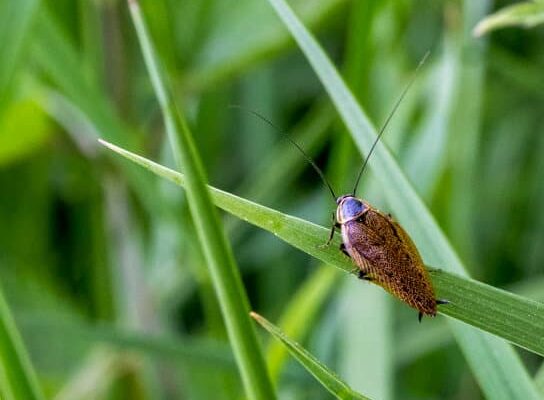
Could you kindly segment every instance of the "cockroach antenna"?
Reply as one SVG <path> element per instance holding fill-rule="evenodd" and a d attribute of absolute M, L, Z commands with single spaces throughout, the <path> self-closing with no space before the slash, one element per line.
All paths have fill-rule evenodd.
<path fill-rule="evenodd" d="M 337 198 L 331 185 L 326 178 L 322 171 L 308 154 L 303 150 L 301 146 L 292 139 L 289 134 L 282 130 L 273 123 L 270 120 L 254 110 L 248 109 L 240 105 L 230 105 L 231 108 L 236 108 L 250 113 L 269 125 L 276 131 L 281 134 L 291 143 L 297 148 L 304 157 L 310 164 L 319 175 L 322 180 L 329 190 L 335 202 Z"/>
<path fill-rule="evenodd" d="M 365 159 L 363 164 L 357 176 L 357 177 L 352 194 L 356 195 L 357 187 L 358 189 L 359 182 L 366 167 L 369 159 L 373 152 L 376 146 L 386 129 L 391 120 L 404 98 L 410 88 L 416 79 L 419 72 L 421 68 L 426 61 L 431 51 L 427 51 L 419 63 L 410 80 L 406 86 L 398 99 L 395 104 L 392 110 L 389 114 L 385 122 L 379 132 Z"/>

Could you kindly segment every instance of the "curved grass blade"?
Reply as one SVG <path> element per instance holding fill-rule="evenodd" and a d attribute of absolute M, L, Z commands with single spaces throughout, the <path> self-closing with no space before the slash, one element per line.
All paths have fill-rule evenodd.
<path fill-rule="evenodd" d="M 526 1 L 505 7 L 481 20 L 476 26 L 473 31 L 475 36 L 480 36 L 501 28 L 517 26 L 525 28 L 532 28 L 543 23 L 544 23 L 544 2 L 540 1 Z"/>
<path fill-rule="evenodd" d="M 149 74 L 162 112 L 170 142 L 178 168 L 187 172 L 187 196 L 190 210 L 210 273 L 216 294 L 219 302 L 229 338 L 240 371 L 246 394 L 251 399 L 271 399 L 275 397 L 253 326 L 248 316 L 249 308 L 247 297 L 232 252 L 222 229 L 216 209 L 212 202 L 206 183 L 205 173 L 191 134 L 185 120 L 163 80 L 162 69 L 150 39 L 137 1 L 129 0 L 129 6 Z"/>
<path fill-rule="evenodd" d="M 297 343 L 288 338 L 280 329 L 255 312 L 251 312 L 250 315 L 254 319 L 265 329 L 286 347 L 293 357 L 298 361 L 331 393 L 339 399 L 368 399 L 368 398 L 354 391 L 345 383 L 324 365 L 319 362 L 316 358 L 305 349 Z"/>
<path fill-rule="evenodd" d="M 544 355 L 544 304 L 449 272 L 431 269 L 431 278 L 439 296 L 447 297 L 452 303 L 439 308 L 439 312 L 496 335 L 537 354 Z M 348 272 L 353 272 L 353 263 L 338 250 L 340 239 L 336 237 L 331 246 L 323 247 L 323 243 L 327 240 L 329 229 L 266 207 L 210 186 L 212 198 L 217 206 L 245 221 L 271 232 L 284 241 L 318 259 Z M 182 187 L 186 185 L 184 175 L 106 142 L 100 142 L 107 147 L 134 162 Z M 481 332 L 471 329 L 476 335 L 466 337 L 475 340 L 488 351 L 493 351 L 487 345 L 500 345 L 499 338 L 486 335 L 484 340 L 478 339 Z"/>
<path fill-rule="evenodd" d="M 464 266 L 431 214 L 417 194 L 388 150 L 380 143 L 375 149 L 369 165 L 382 184 L 384 193 L 396 216 L 407 229 L 418 246 L 425 261 L 431 265 L 438 266 L 463 276 L 468 275 Z M 490 398 L 519 399 L 539 399 L 538 393 L 519 357 L 510 346 L 496 338 L 480 333 L 452 320 L 450 324 L 463 353 L 486 395 Z M 347 87 L 332 63 L 314 38 L 302 24 L 284 0 L 268 0 L 295 39 L 324 86 L 363 155 L 368 152 L 377 136 L 376 130 Z"/>
<path fill-rule="evenodd" d="M 10 400 L 37 400 L 44 399 L 38 385 L 36 376 L 25 349 L 17 329 L 2 293 L 0 291 L 0 398 Z"/>

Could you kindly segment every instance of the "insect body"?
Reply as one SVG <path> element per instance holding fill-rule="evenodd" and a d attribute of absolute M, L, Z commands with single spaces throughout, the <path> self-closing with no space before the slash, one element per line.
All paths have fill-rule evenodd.
<path fill-rule="evenodd" d="M 337 206 L 335 224 L 331 232 L 329 243 L 336 227 L 341 229 L 342 239 L 341 250 L 352 259 L 359 269 L 359 278 L 371 281 L 381 286 L 387 291 L 419 311 L 419 320 L 423 315 L 436 316 L 437 304 L 444 304 L 444 300 L 437 300 L 427 271 L 416 247 L 404 229 L 388 215 L 385 215 L 366 202 L 352 195 L 345 195 L 337 198 Z"/>
<path fill-rule="evenodd" d="M 395 112 L 415 78 L 415 74 L 400 96 L 370 149 L 358 174 L 352 194 L 337 197 L 334 191 L 321 170 L 296 142 L 285 134 L 286 138 L 301 152 L 323 180 L 337 204 L 336 217 L 333 213 L 333 224 L 327 245 L 331 242 L 336 228 L 340 229 L 342 234 L 341 250 L 355 262 L 361 278 L 376 283 L 395 296 L 419 311 L 419 321 L 423 315 L 436 316 L 437 304 L 447 304 L 448 300 L 437 300 L 427 271 L 416 247 L 404 229 L 389 215 L 385 215 L 363 200 L 355 196 L 360 179 L 371 155 Z M 254 111 L 248 110 L 253 114 L 281 132 L 272 122 Z M 418 66 L 416 73 L 424 62 L 429 53 L 427 53 Z"/>

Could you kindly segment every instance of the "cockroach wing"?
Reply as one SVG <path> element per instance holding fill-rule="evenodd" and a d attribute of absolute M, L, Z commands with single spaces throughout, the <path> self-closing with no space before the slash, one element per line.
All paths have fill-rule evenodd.
<path fill-rule="evenodd" d="M 342 234 L 345 248 L 364 275 L 368 279 L 373 281 L 398 298 L 427 315 L 436 315 L 436 301 L 434 291 L 427 271 L 424 266 L 418 251 L 411 239 L 401 226 L 389 217 L 384 215 L 376 209 L 371 208 L 358 219 L 342 224 Z"/>

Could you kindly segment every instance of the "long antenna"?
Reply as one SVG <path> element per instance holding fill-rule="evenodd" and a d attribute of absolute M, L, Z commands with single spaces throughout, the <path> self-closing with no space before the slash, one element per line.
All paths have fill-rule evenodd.
<path fill-rule="evenodd" d="M 374 142 L 358 174 L 352 194 L 355 196 L 359 182 L 366 167 L 369 159 L 372 153 L 391 120 L 405 96 L 417 77 L 418 73 L 420 69 L 427 59 L 431 51 L 427 51 L 419 63 L 410 80 L 404 89 L 387 118 L 384 124 L 380 130 L 375 141 Z"/>
<path fill-rule="evenodd" d="M 279 133 L 281 134 L 294 145 L 311 165 L 319 175 L 329 190 L 332 195 L 334 201 L 336 201 L 337 196 L 336 196 L 332 187 L 321 170 L 309 155 L 303 150 L 301 146 L 292 139 L 287 133 L 283 131 L 274 124 L 268 119 L 259 113 L 253 110 L 244 107 L 239 105 L 230 105 L 231 108 L 237 108 L 250 113 L 259 118 L 270 126 Z"/>

